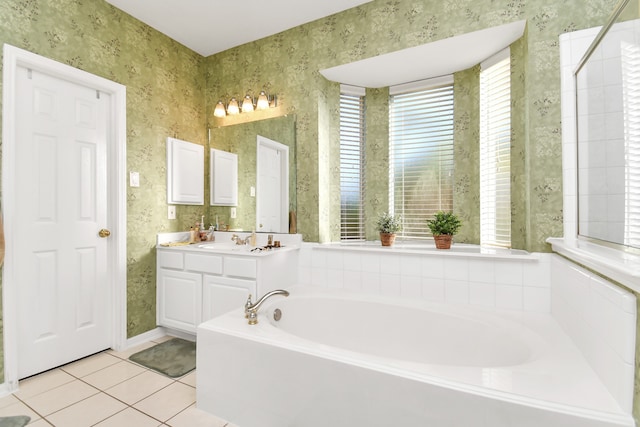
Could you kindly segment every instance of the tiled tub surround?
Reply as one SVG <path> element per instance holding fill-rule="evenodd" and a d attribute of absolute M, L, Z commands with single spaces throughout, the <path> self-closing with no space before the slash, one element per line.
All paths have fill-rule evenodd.
<path fill-rule="evenodd" d="M 253 366 L 251 358 L 262 368 L 266 360 L 273 369 L 236 372 L 239 376 L 252 378 L 252 384 L 279 384 L 299 391 L 301 413 L 291 415 L 291 410 L 271 415 L 281 419 L 294 416 L 322 419 L 321 415 L 334 414 L 336 418 L 324 419 L 324 423 L 339 426 L 343 415 L 349 412 L 336 401 L 323 401 L 324 392 L 348 403 L 353 414 L 352 398 L 365 385 L 371 399 L 361 414 L 373 407 L 384 408 L 383 401 L 401 395 L 405 409 L 391 408 L 394 415 L 405 414 L 403 425 L 438 425 L 496 426 L 503 425 L 534 426 L 632 426 L 631 407 L 633 387 L 629 387 L 629 358 L 635 343 L 635 298 L 601 279 L 575 273 L 574 265 L 553 254 L 529 254 L 519 251 L 483 251 L 471 246 L 457 245 L 450 251 L 437 251 L 432 247 L 398 245 L 388 249 L 372 244 L 303 244 L 300 253 L 299 283 L 307 290 L 335 291 L 370 298 L 429 306 L 436 305 L 454 313 L 487 313 L 521 325 L 522 336 L 539 336 L 532 358 L 526 362 L 509 366 L 457 367 L 434 364 L 412 364 L 399 367 L 392 358 L 381 361 L 368 355 L 302 340 L 270 326 L 265 316 L 256 329 L 237 322 L 232 313 L 202 324 L 200 330 L 214 338 L 215 345 L 199 335 L 199 349 L 221 348 L 220 340 L 243 354 L 218 354 L 214 357 L 245 360 L 244 366 Z M 322 407 L 305 407 L 302 401 L 309 396 L 304 390 L 314 390 L 314 402 L 322 401 Z M 272 398 L 254 396 L 262 410 L 271 410 Z M 353 381 L 353 393 L 334 384 L 337 378 Z M 231 379 L 233 372 L 226 371 L 220 374 L 236 387 L 239 378 Z M 574 327 L 580 320 L 581 316 L 593 316 L 582 329 Z M 257 390 L 260 396 L 278 396 L 265 386 Z M 578 293 L 575 302 L 564 304 L 556 298 L 573 299 L 568 289 Z M 394 319 L 391 315 L 375 312 L 369 317 Z M 354 424 L 381 425 L 369 420 L 356 419 Z M 420 409 L 425 401 L 440 402 L 429 409 Z M 290 366 L 302 370 L 286 380 Z M 587 299 L 593 312 L 579 311 Z M 306 385 L 307 374 L 322 373 Z M 212 384 L 202 384 L 203 393 L 211 393 Z M 450 408 L 470 408 L 463 415 Z M 593 320 L 604 315 L 608 320 L 599 324 Z M 238 405 L 242 400 L 239 393 L 233 397 Z M 388 421 L 381 412 L 378 419 Z M 272 374 L 273 378 L 258 377 Z"/>
<path fill-rule="evenodd" d="M 583 356 L 587 360 L 623 410 L 631 412 L 633 401 L 636 322 L 636 299 L 634 295 L 565 259 L 559 256 L 554 256 L 551 263 L 552 291 L 552 315 L 579 348 Z"/>
<path fill-rule="evenodd" d="M 521 251 L 481 249 L 474 245 L 454 245 L 450 251 L 437 251 L 433 245 L 396 245 L 389 249 L 374 243 L 361 245 L 347 244 L 303 244 L 300 253 L 299 284 L 344 289 L 391 296 L 399 296 L 430 301 L 463 304 L 547 313 L 550 309 L 550 254 L 535 253 L 531 254 Z"/>

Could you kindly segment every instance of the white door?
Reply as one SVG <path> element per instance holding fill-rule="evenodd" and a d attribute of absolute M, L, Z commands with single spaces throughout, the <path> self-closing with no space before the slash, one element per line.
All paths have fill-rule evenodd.
<path fill-rule="evenodd" d="M 258 147 L 256 208 L 257 218 L 257 231 L 288 233 L 288 207 L 289 203 L 288 184 L 288 147 L 275 141 L 270 140 L 258 135 L 257 140 Z"/>
<path fill-rule="evenodd" d="M 111 315 L 112 293 L 109 286 L 107 262 L 108 239 L 99 236 L 99 230 L 107 228 L 107 144 L 110 95 L 37 72 L 17 67 L 15 220 L 16 236 L 14 250 L 18 304 L 18 376 L 23 378 L 110 347 L 112 322 Z"/>

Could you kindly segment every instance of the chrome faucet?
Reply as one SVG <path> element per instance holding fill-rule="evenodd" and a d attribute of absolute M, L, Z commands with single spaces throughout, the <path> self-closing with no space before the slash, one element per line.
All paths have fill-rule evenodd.
<path fill-rule="evenodd" d="M 238 245 L 244 245 L 248 244 L 249 240 L 249 237 L 245 238 L 247 239 L 242 239 L 241 237 L 236 234 L 233 234 L 231 238 L 231 240 L 235 242 L 237 246 Z"/>
<path fill-rule="evenodd" d="M 245 316 L 248 320 L 249 325 L 254 325 L 258 323 L 257 316 L 257 312 L 258 310 L 265 300 L 272 296 L 277 295 L 289 296 L 289 292 L 285 290 L 276 290 L 269 292 L 260 298 L 254 303 L 252 303 L 250 294 L 245 305 Z"/>

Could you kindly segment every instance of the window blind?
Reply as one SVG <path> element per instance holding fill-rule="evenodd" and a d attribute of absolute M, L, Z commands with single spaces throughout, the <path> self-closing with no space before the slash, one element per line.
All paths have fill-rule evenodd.
<path fill-rule="evenodd" d="M 509 49 L 498 54 L 481 65 L 480 82 L 480 203 L 481 245 L 511 246 L 510 156 L 511 134 L 511 125 L 510 66 Z"/>
<path fill-rule="evenodd" d="M 453 85 L 450 79 L 448 83 L 405 93 L 398 93 L 390 96 L 390 168 L 389 172 L 390 186 L 390 211 L 403 217 L 403 230 L 399 235 L 404 238 L 425 238 L 431 236 L 426 223 L 438 210 L 451 211 L 453 208 Z"/>
<path fill-rule="evenodd" d="M 363 171 L 364 163 L 364 97 L 359 94 L 347 93 L 341 93 L 340 98 L 340 183 L 341 205 L 341 240 L 365 240 L 365 234 L 363 208 L 364 188 L 364 175 Z"/>

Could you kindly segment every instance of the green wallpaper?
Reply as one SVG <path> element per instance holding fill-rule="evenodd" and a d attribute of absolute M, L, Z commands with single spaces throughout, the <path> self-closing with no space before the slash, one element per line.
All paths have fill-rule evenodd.
<path fill-rule="evenodd" d="M 454 74 L 454 212 L 461 217 L 463 224 L 458 234 L 454 238 L 455 242 L 480 244 L 480 230 L 479 165 L 480 152 L 479 147 L 479 79 L 480 69 L 479 65 L 472 68 Z"/>
<path fill-rule="evenodd" d="M 326 175 L 335 163 L 330 155 L 338 145 L 338 138 L 332 130 L 338 118 L 337 111 L 327 105 L 337 105 L 337 94 L 319 74 L 318 70 L 468 32 L 524 19 L 528 20 L 525 38 L 515 43 L 514 59 L 519 86 L 514 89 L 519 97 L 514 101 L 515 115 L 513 146 L 514 160 L 514 196 L 512 201 L 514 247 L 535 251 L 548 251 L 546 237 L 562 235 L 562 212 L 560 107 L 559 34 L 601 24 L 615 5 L 615 0 L 599 0 L 558 2 L 547 0 L 523 1 L 501 0 L 428 0 L 376 1 L 207 58 L 207 109 L 211 112 L 214 100 L 244 93 L 248 87 L 255 91 L 266 88 L 279 95 L 285 112 L 295 111 L 300 121 L 296 139 L 300 153 L 298 169 L 304 171 L 298 185 L 298 210 L 299 228 L 307 241 L 334 240 L 337 216 L 331 214 L 336 199 L 325 194 L 326 188 L 333 188 Z M 384 194 L 387 184 L 378 179 L 366 189 L 371 194 Z M 474 242 L 477 226 L 469 214 L 469 224 L 462 238 Z M 465 199 L 461 206 L 470 207 L 474 204 L 473 183 L 469 182 L 469 200 Z M 468 188 L 465 175 L 456 175 L 457 188 Z M 456 141 L 458 151 L 471 153 L 470 147 L 462 146 Z M 463 135 L 465 145 L 473 133 Z M 372 143 L 369 131 L 366 138 Z"/>
<path fill-rule="evenodd" d="M 338 136 L 338 85 L 325 81 L 318 70 L 468 32 L 526 18 L 527 32 L 513 47 L 514 105 L 512 172 L 514 187 L 512 202 L 514 247 L 535 251 L 549 251 L 545 238 L 562 235 L 562 173 L 561 164 L 559 34 L 602 24 L 617 0 L 379 0 L 204 59 L 101 0 L 4 0 L 0 2 L 0 40 L 127 85 L 128 170 L 140 171 L 141 187 L 128 189 L 128 299 L 127 303 L 128 335 L 132 337 L 155 327 L 155 234 L 160 231 L 184 230 L 208 211 L 208 190 L 204 207 L 178 206 L 178 221 L 166 220 L 165 140 L 168 135 L 206 145 L 206 129 L 217 126 L 211 115 L 215 101 L 265 89 L 279 95 L 278 115 L 291 114 L 296 116 L 298 226 L 306 241 L 335 241 L 339 227 L 339 200 L 336 183 Z M 367 106 L 374 118 L 368 119 L 367 178 L 367 212 L 379 212 L 386 204 L 386 172 L 380 172 L 388 157 L 385 138 L 384 101 L 378 106 Z M 476 137 L 456 106 L 456 152 L 470 153 Z M 472 196 L 456 199 L 468 209 L 475 209 L 474 190 L 471 178 L 456 172 L 456 187 Z M 386 91 L 367 90 L 369 97 L 384 100 Z M 474 224 L 462 236 L 471 242 L 475 237 Z M 456 80 L 470 78 L 462 74 Z"/>
<path fill-rule="evenodd" d="M 140 188 L 129 188 L 127 193 L 128 225 L 127 258 L 128 275 L 127 292 L 127 333 L 130 338 L 155 327 L 155 237 L 157 232 L 180 230 L 199 219 L 204 207 L 177 206 L 178 221 L 168 221 L 166 215 L 166 137 L 171 136 L 201 144 L 206 143 L 203 93 L 205 88 L 204 61 L 202 57 L 101 0 L 59 0 L 43 1 L 21 0 L 3 0 L 0 4 L 0 41 L 31 51 L 123 84 L 127 86 L 127 170 L 140 172 Z"/>

